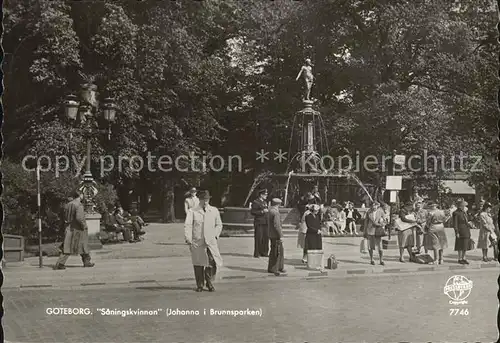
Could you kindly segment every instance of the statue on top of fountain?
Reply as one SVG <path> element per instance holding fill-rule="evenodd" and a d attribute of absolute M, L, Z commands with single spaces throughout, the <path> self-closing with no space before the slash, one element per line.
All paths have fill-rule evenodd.
<path fill-rule="evenodd" d="M 311 89 L 314 81 L 314 77 L 312 73 L 312 64 L 310 59 L 306 59 L 305 61 L 305 65 L 302 66 L 297 76 L 296 81 L 298 81 L 301 76 L 302 75 L 305 82 L 306 89 L 305 90 L 305 96 L 302 100 L 309 102 L 314 101 L 314 100 L 310 98 Z"/>

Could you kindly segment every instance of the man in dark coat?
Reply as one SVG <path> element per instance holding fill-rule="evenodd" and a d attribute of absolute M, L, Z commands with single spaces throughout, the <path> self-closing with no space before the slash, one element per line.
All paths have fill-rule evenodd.
<path fill-rule="evenodd" d="M 283 240 L 282 226 L 281 219 L 279 211 L 279 205 L 283 202 L 279 199 L 276 198 L 271 200 L 271 206 L 269 210 L 268 224 L 269 232 L 269 236 L 271 243 L 270 251 L 269 255 L 268 272 L 278 276 L 282 273 L 287 273 L 284 269 L 284 252 L 282 238 Z"/>
<path fill-rule="evenodd" d="M 66 229 L 65 233 L 65 237 L 63 245 L 63 251 L 55 265 L 54 269 L 58 270 L 65 269 L 65 264 L 70 255 L 81 255 L 84 267 L 93 267 L 95 263 L 91 263 L 91 259 L 89 254 L 88 241 L 88 231 L 83 204 L 81 202 L 83 195 L 81 192 L 75 192 L 74 196 L 74 200 L 69 203 L 65 208 L 64 220 Z"/>
<path fill-rule="evenodd" d="M 267 217 L 268 211 L 268 207 L 266 201 L 268 194 L 267 189 L 259 190 L 259 195 L 257 199 L 253 201 L 251 208 L 251 213 L 254 217 L 254 257 L 259 258 L 260 256 L 264 257 L 268 257 L 269 247 L 268 226 Z"/>

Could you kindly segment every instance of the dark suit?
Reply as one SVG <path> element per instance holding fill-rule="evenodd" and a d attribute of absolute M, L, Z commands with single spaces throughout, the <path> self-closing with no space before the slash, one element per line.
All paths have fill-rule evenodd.
<path fill-rule="evenodd" d="M 254 257 L 264 256 L 268 256 L 269 250 L 269 243 L 267 213 L 263 212 L 268 207 L 265 201 L 258 198 L 252 203 L 251 209 L 251 213 L 254 217 Z"/>
<path fill-rule="evenodd" d="M 269 256 L 268 271 L 275 273 L 284 270 L 284 251 L 282 242 L 283 236 L 281 219 L 278 207 L 271 207 L 269 211 L 268 221 L 269 237 L 271 242 L 271 246 Z"/>

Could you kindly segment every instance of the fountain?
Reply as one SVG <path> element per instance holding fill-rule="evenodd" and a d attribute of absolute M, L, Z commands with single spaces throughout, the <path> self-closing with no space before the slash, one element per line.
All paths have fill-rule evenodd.
<path fill-rule="evenodd" d="M 249 203 L 254 192 L 261 184 L 271 181 L 279 185 L 271 193 L 271 197 L 280 197 L 283 201 L 283 205 L 280 209 L 284 233 L 296 233 L 295 229 L 300 219 L 300 212 L 296 209 L 297 197 L 312 189 L 312 185 L 322 185 L 324 194 L 323 199 L 326 204 L 328 200 L 328 190 L 331 181 L 340 178 L 354 180 L 367 195 L 369 199 L 373 200 L 367 189 L 355 174 L 347 170 L 333 171 L 333 168 L 324 168 L 324 157 L 329 154 L 329 150 L 324 123 L 320 112 L 312 108 L 316 101 L 309 98 L 313 78 L 310 63 L 303 67 L 297 78 L 304 74 L 306 91 L 303 101 L 303 109 L 295 113 L 291 130 L 290 143 L 288 154 L 290 157 L 285 174 L 278 174 L 267 171 L 262 173 L 256 177 L 242 207 L 224 207 L 222 218 L 225 233 L 229 235 L 233 233 L 248 233 L 253 232 L 253 217 L 250 212 Z M 363 215 L 366 209 L 358 207 L 358 211 Z"/>

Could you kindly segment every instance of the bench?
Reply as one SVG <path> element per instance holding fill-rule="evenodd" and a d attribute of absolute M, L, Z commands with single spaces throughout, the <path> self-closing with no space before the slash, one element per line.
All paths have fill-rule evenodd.
<path fill-rule="evenodd" d="M 25 248 L 24 237 L 16 235 L 3 234 L 4 240 L 3 246 L 4 256 L 4 262 L 19 262 L 24 261 L 24 250 Z"/>

